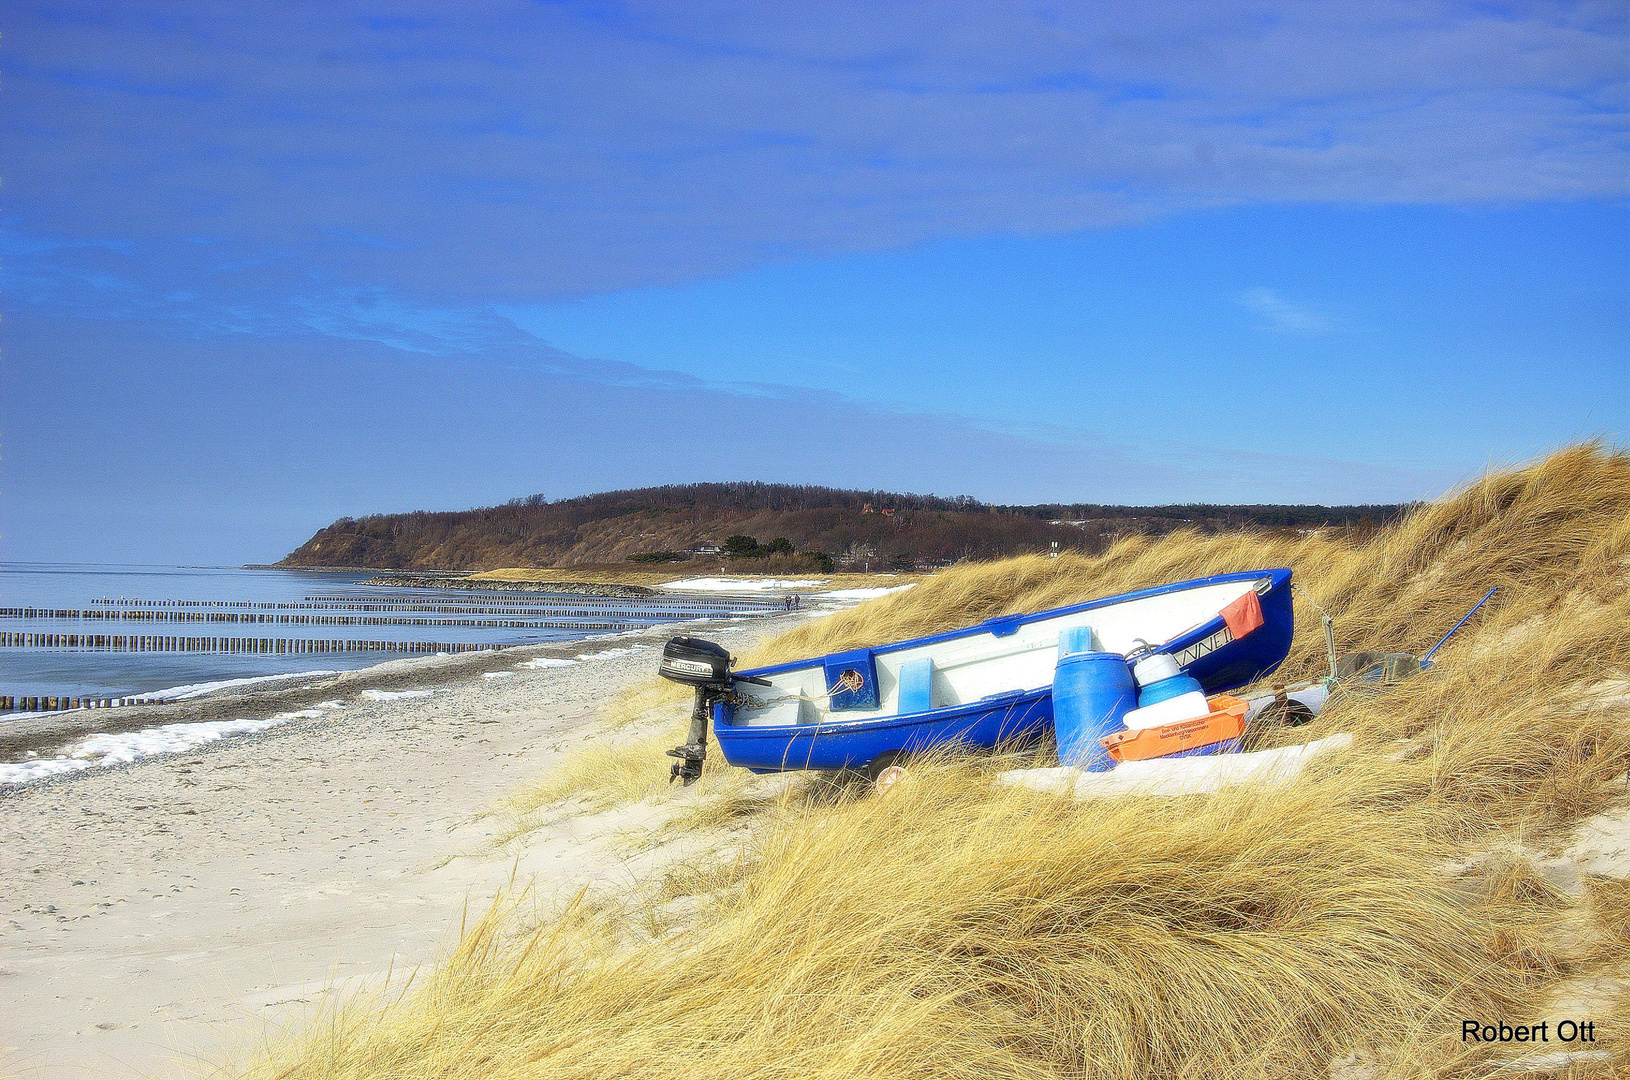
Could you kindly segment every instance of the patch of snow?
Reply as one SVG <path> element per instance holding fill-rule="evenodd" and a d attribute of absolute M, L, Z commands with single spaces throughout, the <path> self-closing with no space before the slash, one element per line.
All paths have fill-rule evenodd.
<path fill-rule="evenodd" d="M 315 719 L 322 718 L 326 712 L 346 708 L 345 703 L 337 700 L 323 701 L 307 709 L 274 714 L 273 720 L 305 719 Z"/>
<path fill-rule="evenodd" d="M 755 592 L 798 589 L 812 589 L 824 583 L 826 579 L 783 579 L 769 578 L 747 579 L 717 578 L 690 578 L 663 583 L 658 587 L 694 591 L 733 592 Z"/>
<path fill-rule="evenodd" d="M 511 677 L 514 673 L 513 671 L 494 671 L 482 673 L 483 679 L 494 679 Z"/>
<path fill-rule="evenodd" d="M 1350 735 L 1342 733 L 1306 744 L 1260 751 L 1188 758 L 1162 758 L 1125 762 L 1105 772 L 1093 772 L 1071 767 L 1010 770 L 999 775 L 999 782 L 1070 795 L 1079 800 L 1126 794 L 1168 796 L 1211 793 L 1227 787 L 1243 784 L 1273 786 L 1286 783 L 1300 773 L 1308 761 L 1319 754 L 1347 748 L 1353 743 Z"/>
<path fill-rule="evenodd" d="M 614 648 L 594 653 L 580 655 L 579 659 L 584 661 L 609 659 L 631 654 L 637 651 L 636 648 Z"/>
<path fill-rule="evenodd" d="M 0 764 L 0 784 L 21 784 L 51 776 L 90 768 L 129 763 L 145 757 L 182 752 L 233 735 L 254 733 L 274 727 L 299 714 L 289 714 L 262 720 L 244 719 L 171 724 L 137 731 L 114 734 L 93 734 L 64 756 Z"/>
<path fill-rule="evenodd" d="M 861 601 L 914 588 L 916 583 L 909 583 L 904 585 L 884 587 L 876 587 L 834 590 L 817 594 L 816 599 L 827 600 Z"/>
<path fill-rule="evenodd" d="M 138 697 L 174 701 L 190 699 L 224 689 L 266 682 L 340 674 L 342 672 L 331 670 L 318 670 L 276 674 L 264 676 L 238 678 L 195 684 L 184 685 L 151 692 L 122 695 L 128 697 Z"/>
<path fill-rule="evenodd" d="M 519 667 L 523 668 L 536 669 L 569 666 L 578 662 L 575 658 L 537 657 L 520 663 Z"/>
<path fill-rule="evenodd" d="M 365 700 L 379 702 L 410 698 L 418 698 L 429 697 L 435 691 L 429 690 L 386 691 L 374 689 L 364 689 L 359 695 Z"/>
<path fill-rule="evenodd" d="M 0 785 L 19 785 L 67 772 L 72 772 L 91 767 L 92 762 L 66 758 L 52 758 L 13 763 L 0 764 Z"/>

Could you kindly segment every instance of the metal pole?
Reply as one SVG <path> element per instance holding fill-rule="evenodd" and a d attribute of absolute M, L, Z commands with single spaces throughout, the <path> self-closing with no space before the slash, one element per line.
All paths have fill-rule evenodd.
<path fill-rule="evenodd" d="M 1497 587 L 1490 589 L 1478 603 L 1464 616 L 1422 657 L 1422 664 L 1427 661 L 1497 592 Z"/>

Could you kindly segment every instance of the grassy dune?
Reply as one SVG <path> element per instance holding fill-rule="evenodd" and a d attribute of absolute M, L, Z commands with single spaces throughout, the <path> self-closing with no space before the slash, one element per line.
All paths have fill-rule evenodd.
<path fill-rule="evenodd" d="M 887 798 L 850 786 L 802 780 L 773 789 L 726 768 L 711 769 L 685 827 L 737 826 L 719 861 L 679 868 L 620 903 L 592 897 L 538 921 L 505 900 L 468 930 L 458 951 L 399 1002 L 356 1001 L 255 1062 L 253 1077 L 841 1077 L 1168 1078 L 1486 1076 L 1515 1054 L 1462 1046 L 1461 1017 L 1518 1023 L 1559 1018 L 1549 1003 L 1589 979 L 1608 1003 L 1593 1011 L 1612 1061 L 1573 1065 L 1572 1076 L 1607 1076 L 1630 1067 L 1630 894 L 1622 879 L 1590 880 L 1579 898 L 1556 890 L 1529 860 L 1590 815 L 1630 803 L 1630 457 L 1587 445 L 1482 480 L 1361 543 L 1245 534 L 1122 542 L 1101 557 L 1022 558 L 946 571 L 911 590 L 799 628 L 750 658 L 761 661 L 871 643 L 1212 572 L 1289 564 L 1301 588 L 1336 617 L 1341 647 L 1424 650 L 1492 585 L 1501 594 L 1442 654 L 1438 671 L 1388 690 L 1343 699 L 1293 739 L 1353 731 L 1356 745 L 1284 789 L 1086 804 L 991 784 L 992 760 L 922 762 Z M 617 703 L 618 733 L 512 803 L 518 825 L 558 803 L 601 806 L 660 793 L 665 764 L 652 748 L 669 743 L 685 703 L 656 687 Z M 1299 601 L 1297 643 L 1278 680 L 1323 673 L 1316 612 Z"/>

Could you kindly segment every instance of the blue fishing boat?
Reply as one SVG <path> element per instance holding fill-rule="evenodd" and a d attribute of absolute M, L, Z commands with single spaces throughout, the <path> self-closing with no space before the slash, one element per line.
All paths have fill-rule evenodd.
<path fill-rule="evenodd" d="M 690 741 L 669 753 L 681 759 L 672 771 L 687 783 L 699 777 L 709 719 L 726 762 L 761 773 L 806 769 L 875 771 L 899 758 L 952 742 L 983 749 L 1032 739 L 1052 728 L 1052 684 L 1062 645 L 1123 656 L 1153 650 L 1168 654 L 1208 695 L 1238 688 L 1271 673 L 1286 657 L 1294 631 L 1289 568 L 1215 575 L 1031 614 L 1000 616 L 960 630 L 740 672 L 731 671 L 726 651 L 696 639 L 675 639 L 664 653 L 662 675 L 698 687 Z"/>

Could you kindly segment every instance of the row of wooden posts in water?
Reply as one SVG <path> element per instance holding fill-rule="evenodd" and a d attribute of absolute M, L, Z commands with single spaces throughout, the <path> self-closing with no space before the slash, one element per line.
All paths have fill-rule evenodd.
<path fill-rule="evenodd" d="M 42 620 L 252 624 L 356 626 L 431 626 L 528 629 L 541 628 L 616 631 L 643 628 L 647 623 L 601 621 L 597 622 L 517 618 L 438 618 L 406 616 L 312 615 L 248 612 L 123 611 L 64 609 L 0 608 L 0 617 Z M 666 619 L 658 614 L 653 619 Z M 583 612 L 585 618 L 594 613 Z"/>
<path fill-rule="evenodd" d="M 522 592 L 505 594 L 482 593 L 463 599 L 453 596 L 443 596 L 442 603 L 475 603 L 490 605 L 622 604 L 636 606 L 711 608 L 735 609 L 744 606 L 756 606 L 768 609 L 781 609 L 792 594 L 730 594 L 656 593 L 639 597 L 601 596 L 589 594 L 543 594 Z M 307 595 L 305 602 L 325 605 L 390 603 L 427 606 L 421 596 L 388 595 L 375 599 L 350 595 Z"/>
<path fill-rule="evenodd" d="M 650 622 L 702 617 L 708 614 L 768 614 L 793 606 L 795 601 L 759 596 L 662 596 L 639 598 L 518 595 L 481 597 L 477 601 L 434 604 L 395 599 L 367 600 L 351 596 L 308 596 L 304 602 L 157 600 L 126 598 L 93 600 L 91 609 L 0 608 L 0 618 L 53 619 L 57 620 L 302 625 L 453 626 L 457 627 L 615 631 L 641 629 Z M 149 652 L 212 652 L 266 654 L 304 654 L 360 651 L 415 654 L 484 651 L 504 647 L 495 643 L 228 637 L 224 636 L 57 633 L 0 631 L 0 648 L 49 648 Z M 137 697 L 100 698 L 53 695 L 0 695 L 0 712 L 40 712 L 165 704 L 165 699 Z M 391 616 L 369 618 L 348 614 L 292 614 L 288 611 L 327 611 L 383 613 L 405 611 L 448 616 L 510 616 L 506 619 Z M 597 617 L 637 617 L 643 621 L 582 621 Z M 523 618 L 533 612 L 573 621 Z"/>
<path fill-rule="evenodd" d="M 423 653 L 457 653 L 492 650 L 503 646 L 493 643 L 223 637 L 219 636 L 122 635 L 26 632 L 0 632 L 0 648 L 44 648 L 110 650 L 146 652 L 213 652 L 271 654 L 296 654 L 352 652 Z"/>
<path fill-rule="evenodd" d="M 115 708 L 166 704 L 164 699 L 135 697 L 101 698 L 62 696 L 34 696 L 0 695 L 0 712 L 47 712 L 77 709 Z"/>
<path fill-rule="evenodd" d="M 654 594 L 648 597 L 599 597 L 576 595 L 517 594 L 513 595 L 481 595 L 463 599 L 444 597 L 441 604 L 427 603 L 417 598 L 385 597 L 374 599 L 351 595 L 311 595 L 300 601 L 263 602 L 255 601 L 167 600 L 129 598 L 90 600 L 92 606 L 157 609 L 211 608 L 309 610 L 335 607 L 362 610 L 391 610 L 404 608 L 429 611 L 444 606 L 495 608 L 526 607 L 588 606 L 606 608 L 628 606 L 640 608 L 735 609 L 752 606 L 775 611 L 786 606 L 784 597 L 756 595 L 694 595 Z"/>
<path fill-rule="evenodd" d="M 536 614 L 588 615 L 609 614 L 650 619 L 697 617 L 710 614 L 763 614 L 785 610 L 784 603 L 765 604 L 761 601 L 747 601 L 733 605 L 694 605 L 671 601 L 651 604 L 611 605 L 566 601 L 543 604 L 506 605 L 370 602 L 336 602 L 329 604 L 271 603 L 252 605 L 255 610 L 220 611 L 212 605 L 186 605 L 175 608 L 99 606 L 88 610 L 106 613 L 100 616 L 89 614 L 85 617 L 116 617 L 114 613 L 127 613 L 132 617 L 164 618 L 168 617 L 199 618 L 214 614 L 256 614 L 261 612 L 322 611 L 381 613 L 404 612 L 502 616 Z M 1 610 L 75 611 L 80 609 L 28 609 L 6 608 Z"/>

